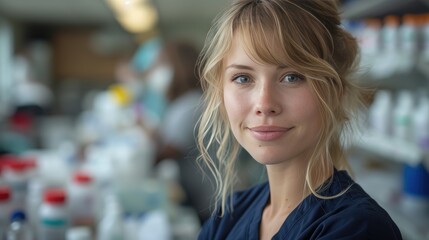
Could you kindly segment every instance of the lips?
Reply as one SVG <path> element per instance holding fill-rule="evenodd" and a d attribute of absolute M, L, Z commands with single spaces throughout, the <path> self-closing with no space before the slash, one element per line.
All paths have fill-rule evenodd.
<path fill-rule="evenodd" d="M 289 128 L 274 126 L 256 126 L 258 127 L 254 127 L 248 128 L 253 136 L 254 137 L 258 140 L 263 141 L 272 141 L 282 137 L 285 134 L 290 130 L 293 128 Z"/>

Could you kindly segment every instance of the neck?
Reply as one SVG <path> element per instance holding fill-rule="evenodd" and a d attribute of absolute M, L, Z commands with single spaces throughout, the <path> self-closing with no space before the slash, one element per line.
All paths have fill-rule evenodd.
<path fill-rule="evenodd" d="M 306 165 L 302 164 L 298 165 L 297 164 L 284 167 L 274 166 L 267 166 L 268 179 L 270 184 L 270 199 L 268 205 L 270 212 L 284 215 L 289 213 L 303 200 L 304 196 L 305 179 Z"/>

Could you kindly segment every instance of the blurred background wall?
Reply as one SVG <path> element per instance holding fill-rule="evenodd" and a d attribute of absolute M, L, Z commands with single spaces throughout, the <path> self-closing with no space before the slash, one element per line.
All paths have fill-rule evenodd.
<path fill-rule="evenodd" d="M 10 0 L 1 0 L 0 5 L 0 12 L 2 27 L 2 53 L 4 61 L 3 66 L 7 65 L 7 55 L 25 52 L 36 59 L 38 80 L 50 85 L 58 95 L 64 88 L 75 88 L 77 99 L 80 93 L 88 88 L 103 86 L 114 80 L 114 65 L 121 59 L 131 57 L 136 48 L 150 36 L 156 34 L 168 39 L 175 38 L 186 39 L 194 43 L 200 48 L 212 19 L 221 9 L 227 5 L 228 1 L 142 1 L 133 0 L 115 1 L 96 0 L 92 1 L 67 1 L 45 0 L 27 2 Z M 6 69 L 2 80 L 2 101 L 3 110 L 8 99 L 8 93 L 7 89 L 11 83 Z M 56 102 L 54 111 L 63 112 L 72 112 L 78 110 L 73 106 L 62 106 L 67 100 Z"/>

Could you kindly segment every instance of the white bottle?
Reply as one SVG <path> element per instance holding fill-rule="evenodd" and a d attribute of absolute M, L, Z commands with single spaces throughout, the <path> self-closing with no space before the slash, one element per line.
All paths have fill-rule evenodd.
<path fill-rule="evenodd" d="M 414 132 L 413 130 L 414 135 L 413 137 L 415 142 L 424 152 L 429 153 L 429 98 L 425 96 L 421 96 L 420 102 L 413 116 L 413 126 Z"/>
<path fill-rule="evenodd" d="M 106 197 L 106 201 L 104 209 L 104 215 L 98 225 L 97 232 L 97 240 L 124 240 L 125 233 L 124 228 L 123 216 L 122 209 L 115 197 L 108 195 Z"/>
<path fill-rule="evenodd" d="M 168 240 L 172 239 L 172 227 L 170 224 L 167 214 L 163 211 L 158 210 L 154 210 L 147 213 L 140 221 L 140 225 L 138 229 L 138 239 L 153 240 Z"/>
<path fill-rule="evenodd" d="M 418 53 L 418 22 L 416 16 L 410 15 L 406 15 L 401 19 L 403 19 L 402 24 L 400 28 L 400 53 L 401 57 L 398 59 L 399 63 L 397 66 L 399 72 L 406 73 L 411 71 L 415 67 L 417 59 Z"/>
<path fill-rule="evenodd" d="M 393 116 L 392 111 L 393 111 L 392 96 L 391 92 L 387 90 L 379 90 L 376 94 L 373 104 L 369 107 L 369 118 L 370 128 L 374 134 L 386 137 L 386 136 L 390 135 L 392 126 L 392 120 Z"/>
<path fill-rule="evenodd" d="M 12 210 L 21 210 L 25 211 L 27 194 L 28 176 L 27 171 L 26 173 L 27 168 L 27 164 L 25 162 L 18 159 L 13 159 L 7 163 L 4 169 L 3 176 L 6 183 L 10 186 L 12 193 Z"/>
<path fill-rule="evenodd" d="M 46 185 L 46 183 L 40 177 L 36 177 L 30 180 L 28 184 L 28 189 L 26 203 L 26 207 L 28 219 L 28 221 L 30 225 L 34 232 L 37 232 L 37 226 L 39 222 L 39 208 L 43 201 L 43 192 Z"/>
<path fill-rule="evenodd" d="M 398 62 L 400 55 L 398 50 L 399 44 L 399 17 L 393 15 L 389 15 L 383 19 L 384 25 L 381 31 L 381 49 L 380 56 L 376 65 L 371 69 L 371 73 L 374 78 L 379 79 L 384 79 L 391 76 L 396 73 Z"/>
<path fill-rule="evenodd" d="M 377 59 L 380 55 L 380 49 L 381 21 L 378 19 L 369 19 L 365 20 L 365 24 L 364 28 L 361 32 L 359 41 L 361 54 L 361 64 L 363 68 L 369 68 L 379 59 Z"/>
<path fill-rule="evenodd" d="M 73 178 L 69 186 L 68 190 L 69 202 L 71 217 L 71 224 L 74 226 L 83 226 L 94 227 L 95 221 L 95 204 L 96 190 L 94 185 L 92 176 L 88 173 L 84 171 L 78 171 L 74 173 Z"/>
<path fill-rule="evenodd" d="M 165 159 L 159 163 L 156 169 L 157 171 L 157 178 L 163 182 L 166 188 L 167 193 L 169 202 L 172 208 L 176 204 L 178 205 L 184 201 L 185 197 L 185 193 L 182 186 L 180 184 L 180 170 L 179 165 L 177 160 L 171 159 Z M 170 208 L 169 211 L 174 210 Z"/>
<path fill-rule="evenodd" d="M 68 230 L 66 236 L 67 236 L 66 240 L 92 240 L 91 231 L 88 227 L 73 227 L 69 229 Z"/>
<path fill-rule="evenodd" d="M 422 36 L 422 47 L 417 65 L 418 65 L 419 70 L 423 72 L 428 78 L 429 76 L 429 17 L 425 17 L 424 20 L 423 24 L 421 28 Z"/>
<path fill-rule="evenodd" d="M 412 112 L 414 107 L 414 103 L 413 96 L 411 92 L 407 90 L 403 90 L 399 92 L 396 106 L 394 112 L 394 124 L 393 129 L 394 137 L 399 140 L 406 141 L 412 141 Z"/>
<path fill-rule="evenodd" d="M 9 223 L 9 218 L 11 211 L 10 207 L 11 201 L 11 192 L 9 187 L 7 186 L 0 186 L 0 239 L 3 239 L 7 231 Z"/>
<path fill-rule="evenodd" d="M 27 223 L 26 218 L 26 216 L 23 211 L 20 210 L 14 211 L 11 216 L 11 222 L 7 233 L 6 240 L 33 240 L 33 234 L 30 227 Z"/>
<path fill-rule="evenodd" d="M 69 213 L 67 209 L 66 198 L 66 192 L 62 189 L 47 189 L 44 194 L 44 200 L 39 210 L 39 239 L 48 240 L 66 240 L 66 232 L 69 226 Z"/>

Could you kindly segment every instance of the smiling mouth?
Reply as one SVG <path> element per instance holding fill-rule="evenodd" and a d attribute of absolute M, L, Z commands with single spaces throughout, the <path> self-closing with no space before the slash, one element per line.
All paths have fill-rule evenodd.
<path fill-rule="evenodd" d="M 256 127 L 248 128 L 250 131 L 253 137 L 260 141 L 271 141 L 276 140 L 280 138 L 294 128 L 292 127 L 288 128 L 271 126 L 260 126 Z"/>

